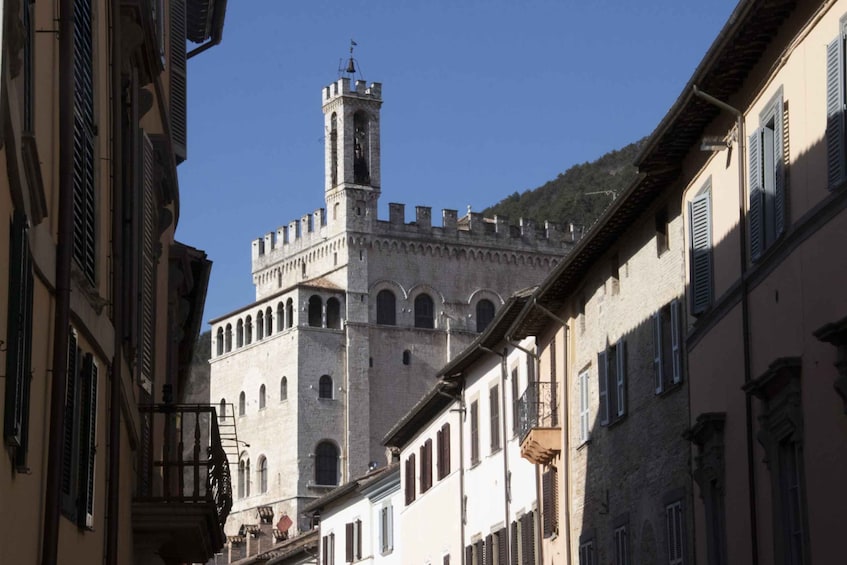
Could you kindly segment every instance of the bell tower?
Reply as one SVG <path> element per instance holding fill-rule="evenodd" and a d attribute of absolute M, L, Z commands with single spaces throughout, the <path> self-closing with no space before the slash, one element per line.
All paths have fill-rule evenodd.
<path fill-rule="evenodd" d="M 381 83 L 367 83 L 363 80 L 354 80 L 349 77 L 343 77 L 323 88 L 322 103 L 325 125 L 325 191 L 328 221 L 332 231 L 348 228 L 364 228 L 376 220 L 377 202 L 380 192 L 380 129 Z"/>

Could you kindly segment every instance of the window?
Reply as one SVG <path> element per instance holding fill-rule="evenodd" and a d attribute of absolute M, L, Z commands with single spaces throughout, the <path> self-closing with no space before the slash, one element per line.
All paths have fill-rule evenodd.
<path fill-rule="evenodd" d="M 327 300 L 326 307 L 326 328 L 341 329 L 341 324 L 340 301 L 336 298 L 332 297 Z"/>
<path fill-rule="evenodd" d="M 232 328 L 231 324 L 227 324 L 225 331 L 225 352 L 229 353 L 232 349 Z"/>
<path fill-rule="evenodd" d="M 267 307 L 265 314 L 265 327 L 266 325 L 265 332 L 266 336 L 271 336 L 273 332 L 273 312 L 271 307 Z"/>
<path fill-rule="evenodd" d="M 319 399 L 333 399 L 333 385 L 332 378 L 328 375 L 322 375 L 319 380 Z"/>
<path fill-rule="evenodd" d="M 490 300 L 482 299 L 477 302 L 476 309 L 476 331 L 480 333 L 485 330 L 494 318 L 495 314 L 495 306 Z"/>
<path fill-rule="evenodd" d="M 258 464 L 259 466 L 258 470 L 259 478 L 259 483 L 260 493 L 266 493 L 268 489 L 268 477 L 267 460 L 264 456 L 260 456 Z"/>
<path fill-rule="evenodd" d="M 73 108 L 73 242 L 73 258 L 91 285 L 96 285 L 96 212 L 97 202 L 95 182 L 95 162 L 94 147 L 95 143 L 94 98 L 94 72 L 92 42 L 92 0 L 79 0 L 75 5 L 73 23 L 73 77 L 74 87 Z"/>
<path fill-rule="evenodd" d="M 591 540 L 580 544 L 579 549 L 579 565 L 595 565 L 595 554 L 593 540 Z"/>
<path fill-rule="evenodd" d="M 4 438 L 7 445 L 14 447 L 14 462 L 17 469 L 22 471 L 26 469 L 28 445 L 32 344 L 33 279 L 31 259 L 29 248 L 27 219 L 24 214 L 15 211 L 11 227 L 8 272 L 8 316 L 5 349 L 6 353 Z M 24 10 L 27 14 L 30 8 L 25 4 Z"/>
<path fill-rule="evenodd" d="M 290 297 L 286 302 L 286 328 L 290 328 L 293 326 L 294 312 L 293 305 L 293 301 Z"/>
<path fill-rule="evenodd" d="M 507 529 L 504 527 L 495 532 L 493 536 L 492 551 L 495 558 L 490 563 L 493 565 L 508 565 L 507 557 L 508 539 Z"/>
<path fill-rule="evenodd" d="M 683 525 L 682 502 L 678 500 L 665 506 L 666 522 L 666 533 L 668 548 L 668 557 L 669 565 L 682 565 L 684 562 L 684 536 Z"/>
<path fill-rule="evenodd" d="M 434 304 L 432 298 L 426 294 L 420 294 L 415 299 L 414 304 L 415 326 L 417 328 L 425 328 L 430 329 L 434 328 Z"/>
<path fill-rule="evenodd" d="M 63 514 L 75 522 L 82 528 L 93 528 L 94 479 L 96 452 L 98 365 L 91 353 L 83 353 L 77 346 L 77 332 L 71 328 L 69 339 L 68 370 L 65 397 L 64 446 L 62 460 L 61 489 Z"/>
<path fill-rule="evenodd" d="M 480 462 L 479 445 L 479 416 L 478 401 L 474 400 L 471 404 L 470 411 L 470 440 L 471 444 L 470 449 L 470 460 L 472 466 Z"/>
<path fill-rule="evenodd" d="M 276 322 L 277 332 L 282 331 L 285 327 L 285 309 L 282 302 L 279 302 L 277 306 L 276 313 Z"/>
<path fill-rule="evenodd" d="M 711 305 L 713 289 L 711 215 L 711 186 L 709 181 L 701 192 L 689 204 L 690 260 L 691 313 L 695 315 L 701 314 Z"/>
<path fill-rule="evenodd" d="M 219 417 L 220 421 L 225 421 L 226 419 L 226 403 L 225 399 L 222 398 L 219 404 Z"/>
<path fill-rule="evenodd" d="M 402 356 L 402 364 L 405 365 L 409 365 L 411 360 L 411 354 L 410 350 L 404 350 Z"/>
<path fill-rule="evenodd" d="M 407 506 L 416 499 L 416 477 L 415 454 L 411 453 L 406 460 L 404 464 L 405 466 L 404 482 L 405 494 L 405 502 Z"/>
<path fill-rule="evenodd" d="M 512 409 L 512 429 L 513 435 L 517 435 L 519 430 L 520 414 L 520 400 L 519 391 L 518 372 L 516 368 L 511 371 Z"/>
<path fill-rule="evenodd" d="M 620 277 L 619 256 L 616 254 L 612 256 L 610 263 L 610 274 L 611 294 L 615 295 L 619 294 L 620 290 Z"/>
<path fill-rule="evenodd" d="M 330 135 L 331 171 L 331 186 L 335 187 L 338 183 L 338 140 L 337 115 L 334 111 L 331 116 Z M 333 213 L 333 219 L 337 219 L 337 215 L 338 203 L 336 203 Z"/>
<path fill-rule="evenodd" d="M 245 459 L 240 459 L 238 466 L 238 499 L 244 498 L 246 478 L 245 473 Z"/>
<path fill-rule="evenodd" d="M 626 525 L 615 528 L 614 533 L 615 559 L 615 565 L 629 565 L 629 545 L 627 529 Z"/>
<path fill-rule="evenodd" d="M 246 396 L 244 392 L 245 391 L 242 391 L 239 396 L 239 416 L 244 416 L 246 411 Z"/>
<path fill-rule="evenodd" d="M 315 453 L 315 481 L 317 485 L 337 485 L 339 472 L 338 468 L 339 458 L 339 453 L 338 449 L 333 443 L 326 441 L 322 441 L 317 445 Z"/>
<path fill-rule="evenodd" d="M 542 520 L 543 534 L 544 538 L 549 538 L 558 532 L 558 486 L 557 469 L 554 467 L 549 467 L 542 475 Z"/>
<path fill-rule="evenodd" d="M 655 392 L 660 394 L 671 386 L 678 384 L 682 381 L 681 325 L 680 304 L 679 300 L 674 300 L 669 304 L 664 306 L 652 316 Z"/>
<path fill-rule="evenodd" d="M 264 320 L 264 313 L 260 310 L 256 315 L 256 337 L 257 341 L 262 340 L 264 336 L 264 331 L 265 327 Z"/>
<path fill-rule="evenodd" d="M 660 256 L 669 249 L 668 212 L 666 208 L 663 208 L 656 212 L 655 219 L 656 242 L 657 256 Z"/>
<path fill-rule="evenodd" d="M 432 485 L 432 440 L 428 438 L 420 448 L 420 490 L 421 494 L 427 491 Z"/>
<path fill-rule="evenodd" d="M 626 342 L 621 338 L 614 345 L 608 346 L 606 350 L 598 354 L 599 397 L 600 421 L 601 425 L 607 425 L 626 415 Z"/>
<path fill-rule="evenodd" d="M 826 55 L 827 96 L 826 103 L 827 116 L 826 141 L 828 179 L 828 188 L 832 190 L 839 188 L 844 181 L 847 168 L 845 161 L 845 107 L 845 40 L 847 40 L 847 27 L 842 20 L 840 27 L 839 35 L 827 46 Z"/>
<path fill-rule="evenodd" d="M 248 458 L 245 465 L 245 497 L 249 497 L 251 493 L 250 491 L 251 485 L 251 470 L 250 459 Z"/>
<path fill-rule="evenodd" d="M 588 388 L 589 380 L 589 372 L 586 370 L 578 375 L 579 399 L 579 437 L 580 443 L 586 442 L 590 439 L 589 416 L 589 392 Z"/>
<path fill-rule="evenodd" d="M 323 537 L 321 551 L 321 561 L 322 565 L 334 565 L 335 563 L 334 557 L 335 549 L 335 537 L 333 532 Z"/>
<path fill-rule="evenodd" d="M 490 447 L 492 454 L 500 449 L 500 415 L 499 392 L 499 385 L 495 385 L 489 389 L 489 404 L 490 426 Z"/>
<path fill-rule="evenodd" d="M 346 524 L 345 533 L 345 539 L 346 549 L 345 554 L 347 562 L 353 562 L 362 559 L 362 521 L 357 519 L 358 520 Z"/>
<path fill-rule="evenodd" d="M 761 126 L 750 135 L 748 146 L 749 164 L 749 225 L 750 253 L 752 261 L 757 261 L 783 232 L 785 224 L 785 182 L 783 136 L 783 99 L 781 89 L 761 115 Z"/>
<path fill-rule="evenodd" d="M 223 328 L 218 328 L 216 335 L 216 351 L 218 356 L 222 355 L 224 351 L 224 335 Z"/>
<path fill-rule="evenodd" d="M 308 323 L 310 327 L 322 327 L 322 299 L 316 295 L 310 297 L 308 304 Z"/>
<path fill-rule="evenodd" d="M 389 505 L 384 507 L 380 511 L 380 541 L 381 553 L 385 554 L 393 550 L 393 507 Z"/>
<path fill-rule="evenodd" d="M 236 347 L 239 348 L 244 345 L 244 331 L 243 320 L 239 319 L 236 326 Z"/>
<path fill-rule="evenodd" d="M 259 408 L 260 410 L 265 408 L 266 402 L 266 388 L 264 384 L 263 383 L 260 387 L 259 392 Z"/>
<path fill-rule="evenodd" d="M 520 555 L 522 564 L 536 564 L 536 551 L 535 524 L 535 512 L 530 512 L 519 518 L 520 534 Z"/>
<path fill-rule="evenodd" d="M 445 423 L 437 433 L 437 445 L 438 455 L 437 476 L 438 480 L 445 478 L 450 472 L 450 427 L 449 423 Z"/>
<path fill-rule="evenodd" d="M 287 399 L 287 387 L 288 383 L 287 381 L 287 377 L 283 376 L 281 379 L 280 384 L 280 401 L 288 400 Z"/>

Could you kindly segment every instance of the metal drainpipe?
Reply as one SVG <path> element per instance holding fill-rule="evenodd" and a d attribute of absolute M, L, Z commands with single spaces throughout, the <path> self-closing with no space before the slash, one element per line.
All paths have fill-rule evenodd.
<path fill-rule="evenodd" d="M 70 314 L 70 278 L 72 255 L 73 209 L 73 100 L 74 96 L 73 55 L 73 34 L 74 0 L 60 0 L 59 22 L 59 184 L 58 228 L 56 254 L 56 277 L 53 356 L 47 462 L 47 474 L 45 488 L 45 509 L 41 553 L 41 564 L 52 565 L 57 562 L 59 525 L 61 501 L 62 433 L 64 425 L 64 397 L 67 375 L 67 356 Z"/>
<path fill-rule="evenodd" d="M 460 547 L 461 565 L 472 565 L 465 562 L 465 547 L 464 543 L 465 537 L 465 519 L 466 515 L 465 498 L 465 471 L 464 464 L 465 460 L 464 455 L 464 421 L 467 415 L 466 411 L 464 379 L 463 377 L 462 391 L 459 399 L 460 403 L 459 416 L 459 463 L 460 483 L 459 487 L 460 515 Z"/>
<path fill-rule="evenodd" d="M 744 117 L 742 112 L 726 103 L 698 89 L 696 85 L 693 85 L 693 93 L 704 100 L 736 116 L 737 124 L 738 166 L 739 232 L 740 284 L 741 292 L 744 383 L 748 383 L 751 379 L 748 286 L 745 276 L 747 265 L 746 243 L 747 239 L 746 228 L 745 169 L 745 150 Z M 752 400 L 750 394 L 745 394 L 745 412 L 748 484 L 749 493 L 748 500 L 751 524 L 751 565 L 758 565 L 757 511 L 755 502 L 756 492 L 756 482 L 754 462 L 752 407 Z"/>
<path fill-rule="evenodd" d="M 122 68 L 120 14 L 121 0 L 111 0 L 111 87 L 112 185 L 112 296 L 114 339 L 114 355 L 111 368 L 109 415 L 108 461 L 106 556 L 106 565 L 117 565 L 118 533 L 120 454 L 120 417 L 124 304 L 119 294 L 123 288 L 123 217 L 124 213 L 123 192 L 123 167 L 122 129 L 123 123 L 122 92 Z"/>

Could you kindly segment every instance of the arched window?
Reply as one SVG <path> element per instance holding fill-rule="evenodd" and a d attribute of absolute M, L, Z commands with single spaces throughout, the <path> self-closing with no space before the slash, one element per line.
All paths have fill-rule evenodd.
<path fill-rule="evenodd" d="M 244 327 L 243 322 L 240 318 L 237 323 L 236 330 L 236 347 L 241 348 L 244 344 Z"/>
<path fill-rule="evenodd" d="M 216 336 L 216 351 L 218 356 L 223 354 L 224 346 L 224 334 L 222 328 L 218 328 Z"/>
<path fill-rule="evenodd" d="M 338 466 L 339 460 L 339 452 L 337 447 L 332 443 L 328 441 L 322 441 L 316 446 L 315 453 L 315 483 L 318 485 L 337 485 L 339 472 Z"/>
<path fill-rule="evenodd" d="M 328 375 L 322 375 L 319 380 L 319 398 L 326 399 L 333 399 L 333 385 L 332 378 Z"/>
<path fill-rule="evenodd" d="M 292 328 L 294 321 L 294 316 L 293 301 L 290 297 L 286 302 L 286 328 Z"/>
<path fill-rule="evenodd" d="M 252 317 L 248 315 L 245 322 L 245 344 L 247 345 L 251 344 L 252 340 Z"/>
<path fill-rule="evenodd" d="M 225 334 L 225 352 L 230 352 L 232 348 L 232 328 L 231 324 L 227 324 Z"/>
<path fill-rule="evenodd" d="M 257 341 L 262 340 L 264 336 L 264 316 L 261 310 L 256 314 L 256 337 Z"/>
<path fill-rule="evenodd" d="M 434 328 L 434 304 L 432 298 L 426 294 L 420 294 L 415 299 L 414 304 L 415 326 L 417 328 Z"/>
<path fill-rule="evenodd" d="M 239 416 L 243 416 L 245 415 L 246 407 L 246 396 L 244 391 L 242 391 L 239 396 Z"/>
<path fill-rule="evenodd" d="M 271 307 L 268 307 L 265 314 L 266 332 L 265 331 L 266 336 L 271 336 L 273 332 L 273 312 Z"/>
<path fill-rule="evenodd" d="M 249 457 L 246 461 L 245 470 L 245 497 L 250 497 L 251 469 Z"/>
<path fill-rule="evenodd" d="M 341 327 L 340 301 L 336 298 L 332 297 L 327 300 L 326 307 L 326 328 L 340 329 Z"/>
<path fill-rule="evenodd" d="M 226 402 L 224 398 L 223 397 L 220 401 L 219 406 L 219 417 L 220 421 L 224 421 L 226 418 Z"/>
<path fill-rule="evenodd" d="M 282 302 L 279 302 L 277 306 L 276 315 L 276 322 L 277 332 L 282 331 L 286 327 L 284 321 L 284 306 Z"/>
<path fill-rule="evenodd" d="M 280 400 L 282 401 L 287 400 L 287 377 L 283 376 L 280 382 Z"/>
<path fill-rule="evenodd" d="M 267 460 L 264 456 L 260 456 L 258 464 L 259 493 L 266 493 L 267 491 L 268 472 L 267 465 Z"/>
<path fill-rule="evenodd" d="M 354 161 L 353 165 L 354 183 L 362 185 L 370 185 L 370 180 L 368 160 L 369 154 L 369 125 L 367 117 L 364 112 L 356 112 L 353 117 L 354 133 Z"/>
<path fill-rule="evenodd" d="M 404 350 L 402 356 L 402 361 L 403 365 L 409 365 L 410 363 L 411 358 L 411 354 L 410 350 Z"/>
<path fill-rule="evenodd" d="M 320 297 L 316 295 L 310 297 L 308 304 L 308 318 L 309 326 L 314 327 L 322 327 L 322 301 Z"/>
<path fill-rule="evenodd" d="M 337 119 L 337 115 L 334 111 L 331 117 L 330 133 L 331 153 L 331 185 L 335 187 L 338 183 L 338 142 Z"/>
<path fill-rule="evenodd" d="M 238 499 L 244 498 L 246 478 L 245 475 L 245 460 L 241 459 L 238 465 Z"/>
<path fill-rule="evenodd" d="M 477 302 L 476 309 L 476 328 L 477 332 L 483 332 L 491 322 L 493 320 L 495 313 L 495 306 L 490 300 L 482 299 Z"/>
<path fill-rule="evenodd" d="M 393 292 L 387 289 L 383 289 L 377 294 L 376 307 L 377 311 L 376 318 L 377 318 L 376 323 L 382 325 L 396 325 L 396 300 Z"/>
<path fill-rule="evenodd" d="M 260 387 L 259 392 L 259 409 L 264 409 L 266 404 L 266 388 L 264 384 L 263 383 Z"/>

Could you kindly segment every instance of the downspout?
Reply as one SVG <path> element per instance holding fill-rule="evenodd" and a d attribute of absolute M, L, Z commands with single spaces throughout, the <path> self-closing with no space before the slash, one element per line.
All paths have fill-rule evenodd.
<path fill-rule="evenodd" d="M 463 377 L 462 391 L 459 400 L 460 404 L 459 413 L 459 464 L 460 482 L 459 486 L 460 530 L 460 552 L 462 565 L 473 565 L 465 562 L 465 551 L 464 549 L 466 513 L 465 493 L 464 438 L 464 421 L 466 416 L 465 389 Z"/>
<path fill-rule="evenodd" d="M 745 151 L 744 116 L 739 110 L 720 100 L 698 89 L 696 85 L 693 85 L 693 93 L 709 103 L 736 116 L 737 123 L 738 169 L 739 227 L 740 288 L 741 292 L 743 357 L 744 384 L 750 383 L 751 377 L 748 286 L 746 277 L 747 261 L 746 243 L 747 239 L 746 226 L 745 169 Z M 748 498 L 751 526 L 751 565 L 758 565 L 758 534 L 756 500 L 756 482 L 754 460 L 752 405 L 751 395 L 745 393 L 745 414 L 748 481 L 749 494 Z"/>
<path fill-rule="evenodd" d="M 123 118 L 121 29 L 120 24 L 121 0 L 112 0 L 111 5 L 112 26 L 110 39 L 111 61 L 111 107 L 112 121 L 111 125 L 112 145 L 111 152 L 112 180 L 112 296 L 114 339 L 114 354 L 111 369 L 109 416 L 107 508 L 106 513 L 106 565 L 117 565 L 118 545 L 119 486 L 120 464 L 120 417 L 124 312 L 124 303 L 119 294 L 123 288 L 123 221 L 124 213 L 123 190 L 123 158 L 122 135 Z"/>
<path fill-rule="evenodd" d="M 52 565 L 57 562 L 59 525 L 61 502 L 62 432 L 64 425 L 64 398 L 67 376 L 67 360 L 70 316 L 70 279 L 72 255 L 73 207 L 73 103 L 74 96 L 73 55 L 73 36 L 74 0 L 60 0 L 59 19 L 59 179 L 58 226 L 56 254 L 56 277 L 52 373 L 45 496 L 45 509 L 41 551 L 41 564 Z"/>

